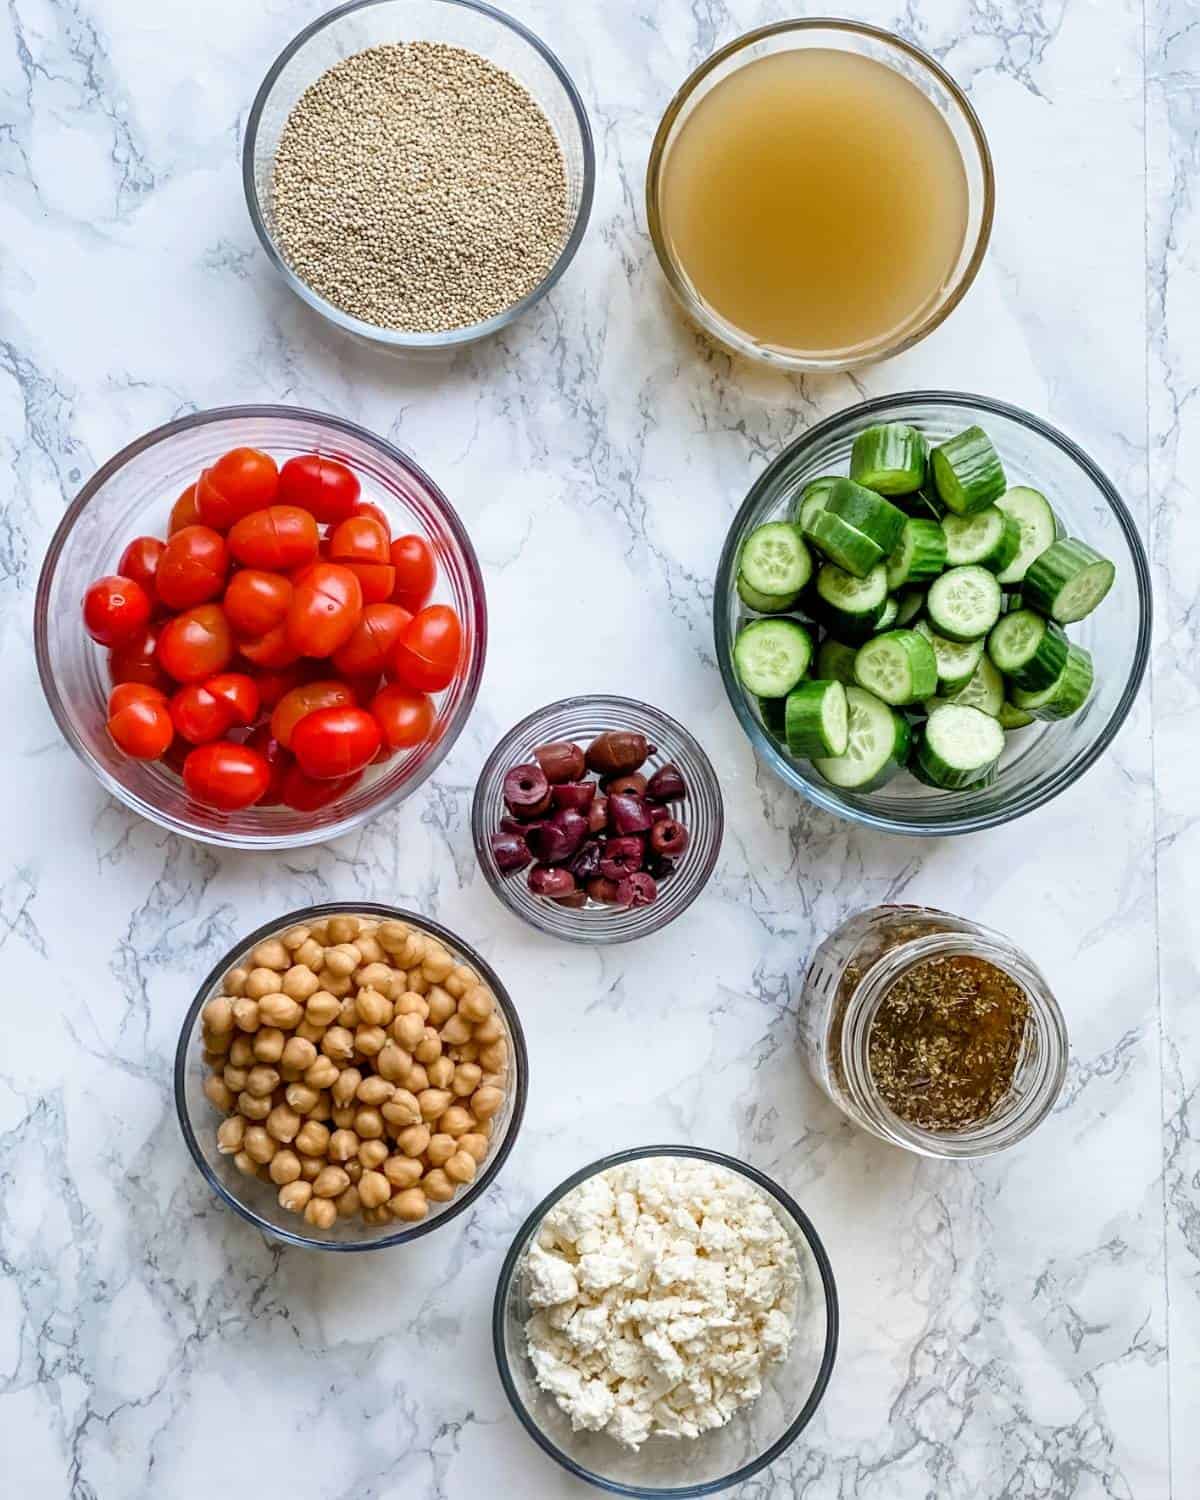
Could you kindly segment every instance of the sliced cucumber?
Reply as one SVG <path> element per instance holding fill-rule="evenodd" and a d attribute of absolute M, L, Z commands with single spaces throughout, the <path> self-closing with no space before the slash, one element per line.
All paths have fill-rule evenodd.
<path fill-rule="evenodd" d="M 972 678 L 984 654 L 984 641 L 980 639 L 964 643 L 950 640 L 934 631 L 927 621 L 921 620 L 913 628 L 928 639 L 934 651 L 940 687 L 943 695 L 949 697 L 966 686 Z"/>
<path fill-rule="evenodd" d="M 1002 585 L 1010 586 L 1021 582 L 1031 563 L 1055 541 L 1059 533 L 1059 523 L 1054 511 L 1043 495 L 1028 487 L 1018 486 L 1010 489 L 996 501 L 996 508 L 1016 520 L 1020 534 L 1018 549 L 1013 559 L 998 576 Z"/>
<path fill-rule="evenodd" d="M 1037 692 L 1056 682 L 1064 666 L 1070 644 L 1061 627 L 1030 610 L 1021 609 L 1004 616 L 990 632 L 986 648 L 994 664 L 1020 688 Z"/>
<path fill-rule="evenodd" d="M 966 685 L 947 697 L 947 701 L 976 708 L 992 717 L 998 717 L 1004 702 L 1005 690 L 1004 679 L 990 658 L 984 653 L 975 672 Z"/>
<path fill-rule="evenodd" d="M 832 513 L 827 505 L 813 516 L 805 534 L 817 549 L 841 568 L 857 577 L 865 577 L 885 555 L 885 549 L 852 525 Z"/>
<path fill-rule="evenodd" d="M 811 680 L 799 684 L 786 698 L 785 730 L 788 749 L 792 755 L 809 759 L 817 757 L 844 755 L 849 745 L 848 712 L 845 686 L 836 680 Z"/>
<path fill-rule="evenodd" d="M 988 777 L 996 765 L 1004 748 L 1004 733 L 996 719 L 976 708 L 955 703 L 941 703 L 929 715 L 916 752 L 914 765 L 922 780 L 933 786 L 945 789 L 956 789 L 971 786 Z"/>
<path fill-rule="evenodd" d="M 885 555 L 893 550 L 899 540 L 905 519 L 904 513 L 880 495 L 850 479 L 840 479 L 831 489 L 825 507 L 826 513 L 836 516 L 876 543 Z"/>
<path fill-rule="evenodd" d="M 855 676 L 859 685 L 890 705 L 901 706 L 924 700 L 936 690 L 938 678 L 936 660 L 932 646 L 923 634 L 909 630 L 893 630 L 874 637 L 860 648 L 855 659 Z"/>
<path fill-rule="evenodd" d="M 739 575 L 753 592 L 765 597 L 797 596 L 810 579 L 812 572 L 812 556 L 797 527 L 790 522 L 771 522 L 756 528 L 743 543 L 739 564 Z"/>
<path fill-rule="evenodd" d="M 1002 705 L 997 718 L 1003 730 L 1010 731 L 1025 727 L 1036 722 L 1033 715 L 1025 710 L 1019 709 L 1006 700 Z"/>
<path fill-rule="evenodd" d="M 748 623 L 740 630 L 733 649 L 733 660 L 739 679 L 749 692 L 761 697 L 785 697 L 805 675 L 812 657 L 812 637 L 805 627 L 793 619 L 763 619 Z"/>
<path fill-rule="evenodd" d="M 850 686 L 845 689 L 848 711 L 848 746 L 843 756 L 815 758 L 813 765 L 820 775 L 833 786 L 862 792 L 878 789 L 894 776 L 907 759 L 911 742 L 911 732 L 906 720 L 886 703 L 859 687 Z"/>
<path fill-rule="evenodd" d="M 737 592 L 743 603 L 750 609 L 762 614 L 772 614 L 785 613 L 793 607 L 799 598 L 799 592 L 779 596 L 761 593 L 749 584 L 740 572 L 736 581 Z"/>
<path fill-rule="evenodd" d="M 977 564 L 998 575 L 1012 563 L 1020 544 L 1020 529 L 1016 519 L 994 506 L 989 506 L 966 517 L 948 513 L 941 523 L 946 543 L 947 562 L 952 566 Z"/>
<path fill-rule="evenodd" d="M 861 642 L 874 631 L 884 611 L 888 595 L 885 567 L 879 563 L 863 578 L 859 578 L 828 562 L 817 571 L 816 594 L 822 617 L 831 632 L 837 639 L 853 642 Z"/>
<path fill-rule="evenodd" d="M 1069 537 L 1053 543 L 1030 564 L 1022 583 L 1022 603 L 1062 625 L 1078 621 L 1092 612 L 1111 589 L 1115 576 L 1114 564 L 1083 542 Z"/>
<path fill-rule="evenodd" d="M 1000 586 L 992 573 L 978 565 L 951 568 L 932 583 L 926 596 L 926 609 L 934 628 L 943 635 L 953 640 L 966 641 L 985 636 L 1000 617 L 1002 596 Z"/>
<path fill-rule="evenodd" d="M 853 444 L 850 462 L 850 477 L 859 484 L 885 495 L 907 494 L 916 491 L 924 481 L 927 461 L 927 444 L 923 435 L 913 427 L 899 422 L 872 426 L 858 435 Z"/>
<path fill-rule="evenodd" d="M 938 495 L 949 510 L 962 515 L 973 513 L 993 503 L 1005 492 L 1006 482 L 1003 467 L 991 440 L 979 426 L 972 426 L 932 450 L 931 459 L 932 471 Z"/>
<path fill-rule="evenodd" d="M 904 522 L 899 541 L 887 559 L 887 576 L 889 589 L 896 590 L 908 584 L 923 582 L 936 576 L 945 568 L 947 561 L 947 539 L 940 523 L 930 519 L 907 518 Z"/>
<path fill-rule="evenodd" d="M 1055 720 L 1069 717 L 1080 710 L 1089 698 L 1094 678 L 1093 659 L 1087 649 L 1071 643 L 1062 670 L 1053 684 L 1037 692 L 1015 689 L 1012 695 L 1013 706 L 1043 720 Z"/>
<path fill-rule="evenodd" d="M 786 699 L 759 697 L 757 701 L 763 724 L 769 733 L 782 744 L 786 745 Z"/>
<path fill-rule="evenodd" d="M 794 521 L 804 531 L 812 517 L 825 506 L 830 490 L 840 476 L 822 476 L 810 481 L 803 486 L 794 513 Z"/>
<path fill-rule="evenodd" d="M 815 670 L 817 680 L 836 680 L 845 685 L 854 683 L 854 661 L 857 654 L 857 646 L 848 645 L 827 635 L 816 653 Z"/>
<path fill-rule="evenodd" d="M 884 608 L 875 628 L 878 633 L 891 629 L 895 623 L 900 609 L 895 595 L 889 594 L 885 602 Z"/>
<path fill-rule="evenodd" d="M 896 622 L 897 626 L 905 626 L 911 624 L 921 613 L 924 608 L 925 590 L 917 588 L 904 589 L 899 595 Z"/>

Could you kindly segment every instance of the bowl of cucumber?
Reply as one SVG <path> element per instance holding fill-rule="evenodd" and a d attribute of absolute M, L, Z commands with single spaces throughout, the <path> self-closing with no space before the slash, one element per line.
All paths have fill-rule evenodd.
<path fill-rule="evenodd" d="M 1108 747 L 1130 710 L 1145 674 L 1152 626 L 1148 561 L 1131 515 L 1113 485 L 1081 449 L 1050 425 L 1014 406 L 970 393 L 920 392 L 873 399 L 820 423 L 786 448 L 759 477 L 737 515 L 722 552 L 714 598 L 716 652 L 732 707 L 761 757 L 781 778 L 826 810 L 885 831 L 919 836 L 965 833 L 1010 821 L 1045 803 L 1081 776 Z"/>

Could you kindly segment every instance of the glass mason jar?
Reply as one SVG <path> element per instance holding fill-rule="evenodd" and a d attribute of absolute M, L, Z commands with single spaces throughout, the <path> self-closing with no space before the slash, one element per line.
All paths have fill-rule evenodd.
<path fill-rule="evenodd" d="M 800 1022 L 808 1065 L 823 1089 L 851 1120 L 885 1140 L 919 1154 L 941 1158 L 975 1158 L 1001 1151 L 1027 1136 L 1050 1112 L 1063 1085 L 1069 1048 L 1064 1019 L 1046 981 L 1031 960 L 1003 936 L 973 921 L 924 906 L 878 906 L 849 918 L 821 943 L 811 958 L 801 997 Z M 868 1045 L 873 1021 L 893 983 L 919 963 L 937 957 L 968 957 L 988 961 L 1020 986 L 1028 1000 L 1029 1016 L 1012 1086 L 985 1119 L 969 1127 L 940 1132 L 908 1124 L 886 1105 L 870 1073 Z"/>

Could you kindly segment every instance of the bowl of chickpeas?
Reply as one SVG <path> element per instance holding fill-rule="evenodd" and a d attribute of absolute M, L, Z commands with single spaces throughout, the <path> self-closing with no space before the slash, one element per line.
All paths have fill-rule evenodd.
<path fill-rule="evenodd" d="M 341 1251 L 377 1249 L 413 1240 L 456 1217 L 487 1189 L 512 1149 L 524 1110 L 528 1061 L 523 1034 L 511 1000 L 492 968 L 454 934 L 423 917 L 381 904 L 336 902 L 294 912 L 251 933 L 204 980 L 185 1018 L 175 1060 L 175 1102 L 185 1141 L 198 1168 L 219 1197 L 260 1230 L 296 1246 Z"/>

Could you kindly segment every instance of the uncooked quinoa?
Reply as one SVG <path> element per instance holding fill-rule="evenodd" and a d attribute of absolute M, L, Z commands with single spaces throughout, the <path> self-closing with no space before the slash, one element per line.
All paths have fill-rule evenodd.
<path fill-rule="evenodd" d="M 516 78 L 471 51 L 438 42 L 379 45 L 345 58 L 308 88 L 291 111 L 280 138 L 273 174 L 273 215 L 277 245 L 293 271 L 323 298 L 362 321 L 390 329 L 433 332 L 462 327 L 493 317 L 534 290 L 556 261 L 568 231 L 568 194 L 563 154 L 545 113 Z"/>

